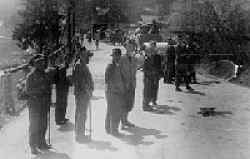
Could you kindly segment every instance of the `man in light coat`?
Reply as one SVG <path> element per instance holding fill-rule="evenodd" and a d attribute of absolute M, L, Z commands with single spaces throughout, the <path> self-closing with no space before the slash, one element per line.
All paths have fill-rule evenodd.
<path fill-rule="evenodd" d="M 89 52 L 84 48 L 81 48 L 79 54 L 79 58 L 75 63 L 73 71 L 73 79 L 72 77 L 73 82 L 75 98 L 76 105 L 75 116 L 75 137 L 76 141 L 80 142 L 89 140 L 88 139 L 88 138 L 85 134 L 85 124 L 87 116 L 87 111 L 94 88 L 94 83 L 89 69 L 87 65 L 89 63 L 90 57 L 94 55 L 93 54 Z"/>
<path fill-rule="evenodd" d="M 135 125 L 128 121 L 128 115 L 129 113 L 132 109 L 134 105 L 135 96 L 136 80 L 136 72 L 138 67 L 137 60 L 135 56 L 135 49 L 136 47 L 132 40 L 128 40 L 125 44 L 126 54 L 122 56 L 120 61 L 122 76 L 124 78 L 125 88 L 125 105 L 122 117 L 122 128 L 132 127 L 136 126 Z"/>

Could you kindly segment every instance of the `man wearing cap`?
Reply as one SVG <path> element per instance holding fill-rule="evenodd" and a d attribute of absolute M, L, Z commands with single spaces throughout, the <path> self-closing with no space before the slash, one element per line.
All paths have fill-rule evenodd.
<path fill-rule="evenodd" d="M 125 85 L 125 98 L 124 96 L 125 104 L 126 104 L 124 108 L 125 108 L 123 112 L 122 119 L 122 128 L 132 127 L 136 126 L 135 125 L 128 121 L 128 115 L 129 113 L 132 109 L 134 105 L 135 96 L 136 80 L 136 72 L 138 68 L 138 63 L 136 57 L 134 56 L 135 54 L 135 49 L 136 47 L 132 40 L 128 40 L 125 44 L 126 54 L 121 57 L 120 64 L 122 75 Z"/>
<path fill-rule="evenodd" d="M 51 86 L 52 80 L 51 80 L 49 72 L 45 71 L 46 67 L 46 63 L 45 59 L 43 55 L 38 55 L 33 59 L 33 63 L 34 69 L 27 75 L 26 86 L 26 91 L 28 98 L 27 102 L 28 106 L 29 114 L 29 143 L 31 150 L 32 154 L 36 154 L 40 153 L 39 149 L 48 149 L 51 147 L 47 144 L 46 143 L 45 136 L 47 128 L 48 120 L 47 120 L 51 99 Z"/>
<path fill-rule="evenodd" d="M 156 46 L 156 42 L 152 41 L 151 43 L 150 41 L 150 47 L 147 52 L 143 70 L 144 72 L 144 79 L 143 102 L 143 110 L 146 111 L 153 111 L 153 108 L 149 105 L 151 101 L 153 105 L 157 105 L 157 98 L 159 86 L 160 74 L 161 69 L 159 64 L 160 62 L 160 55 L 157 54 Z"/>
<path fill-rule="evenodd" d="M 75 137 L 76 141 L 86 141 L 85 130 L 85 123 L 87 116 L 87 111 L 90 100 L 92 96 L 92 93 L 94 89 L 94 83 L 92 77 L 92 76 L 88 67 L 87 64 L 89 64 L 90 57 L 94 55 L 88 51 L 84 48 L 79 53 L 79 59 L 77 59 L 74 65 L 72 78 L 73 82 L 75 98 L 76 105 L 75 116 Z"/>
<path fill-rule="evenodd" d="M 124 98 L 123 100 L 125 93 L 125 86 L 121 72 L 120 64 L 119 63 L 121 56 L 121 50 L 118 48 L 116 48 L 112 50 L 112 55 L 111 53 L 112 59 L 112 63 L 107 66 L 105 73 L 105 83 L 106 87 L 105 91 L 107 102 L 107 111 L 105 123 L 105 128 L 107 133 L 115 136 L 119 136 L 119 134 L 118 130 L 122 115 L 122 111 L 124 108 Z"/>

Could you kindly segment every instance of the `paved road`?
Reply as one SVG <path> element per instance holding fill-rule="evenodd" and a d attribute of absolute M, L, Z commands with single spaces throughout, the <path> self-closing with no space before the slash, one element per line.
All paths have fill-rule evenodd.
<path fill-rule="evenodd" d="M 95 97 L 92 101 L 93 121 L 94 132 L 93 133 L 93 141 L 88 144 L 79 144 L 75 142 L 73 136 L 75 103 L 72 93 L 69 96 L 68 116 L 71 122 L 65 126 L 61 127 L 56 126 L 54 120 L 54 109 L 51 110 L 51 139 L 54 149 L 39 156 L 31 156 L 28 145 L 28 115 L 26 110 L 19 116 L 1 130 L 0 135 L 0 158 L 7 159 L 24 159 L 28 158 L 43 159 L 80 159 L 84 158 L 95 159 L 167 159 L 235 159 L 248 159 L 250 155 L 250 124 L 250 91 L 249 89 L 214 79 L 199 76 L 200 85 L 193 85 L 196 91 L 192 93 L 186 91 L 178 93 L 174 91 L 173 85 L 164 85 L 161 80 L 159 95 L 158 110 L 156 113 L 143 112 L 141 108 L 143 83 L 142 82 L 142 73 L 138 72 L 138 77 L 136 95 L 136 104 L 130 116 L 130 120 L 136 124 L 138 127 L 127 131 L 122 131 L 126 136 L 121 139 L 115 138 L 106 134 L 104 130 L 104 121 L 106 109 L 106 103 L 104 97 L 104 73 L 105 67 L 110 59 L 109 53 L 113 46 L 101 44 L 101 49 L 95 52 L 90 68 L 94 75 L 96 84 Z M 213 106 L 218 111 L 214 117 L 203 117 L 197 113 L 200 107 L 206 106 Z"/>

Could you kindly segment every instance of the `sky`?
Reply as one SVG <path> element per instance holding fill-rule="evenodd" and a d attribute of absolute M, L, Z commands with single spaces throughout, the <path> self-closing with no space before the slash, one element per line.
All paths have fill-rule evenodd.
<path fill-rule="evenodd" d="M 14 12 L 15 13 L 19 5 L 19 2 L 22 0 L 0 0 L 0 16 L 1 20 L 2 18 L 11 16 Z"/>

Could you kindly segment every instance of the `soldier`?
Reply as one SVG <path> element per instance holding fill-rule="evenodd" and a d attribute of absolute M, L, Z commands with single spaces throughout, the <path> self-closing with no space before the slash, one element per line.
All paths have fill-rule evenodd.
<path fill-rule="evenodd" d="M 57 67 L 56 80 L 55 78 L 56 88 L 56 101 L 55 116 L 55 120 L 57 125 L 62 125 L 66 123 L 69 119 L 65 118 L 67 106 L 67 102 L 69 86 L 69 82 L 66 75 L 67 70 L 68 66 L 67 62 L 66 64 L 62 64 Z"/>
<path fill-rule="evenodd" d="M 120 66 L 119 62 L 121 57 L 121 50 L 118 48 L 112 50 L 112 55 L 110 55 L 114 58 L 112 59 L 112 63 L 108 65 L 106 69 L 105 76 L 106 91 L 105 91 L 107 102 L 107 111 L 105 123 L 105 128 L 107 133 L 115 136 L 119 136 L 119 134 L 118 130 L 122 115 L 122 109 L 124 109 L 124 104 L 125 86 L 124 84 Z"/>
<path fill-rule="evenodd" d="M 49 108 L 51 100 L 51 79 L 48 73 L 49 72 L 45 72 L 46 64 L 45 59 L 42 55 L 38 55 L 33 61 L 34 61 L 34 69 L 28 74 L 26 82 L 26 91 L 28 98 L 27 102 L 28 106 L 29 114 L 29 143 L 31 150 L 31 154 L 36 154 L 40 153 L 39 149 L 50 149 L 51 147 L 46 142 L 45 136 L 47 128 L 48 120 L 48 116 Z"/>
<path fill-rule="evenodd" d="M 186 84 L 186 89 L 190 90 L 194 90 L 190 87 L 187 72 L 188 71 L 187 69 L 188 65 L 185 53 L 186 53 L 186 45 L 184 43 L 180 42 L 177 47 L 176 49 L 175 60 L 175 83 L 176 91 L 183 91 L 180 89 L 180 85 L 183 77 L 184 78 L 185 86 Z"/>
<path fill-rule="evenodd" d="M 138 67 L 137 62 L 137 60 L 135 56 L 135 44 L 130 40 L 128 40 L 125 44 L 126 54 L 122 56 L 120 61 L 122 76 L 124 77 L 125 87 L 125 105 L 126 103 L 125 108 L 123 112 L 122 119 L 122 128 L 124 129 L 128 127 L 134 127 L 135 125 L 128 121 L 128 115 L 129 113 L 132 109 L 134 105 L 135 94 L 136 82 L 136 72 Z"/>
<path fill-rule="evenodd" d="M 88 51 L 84 48 L 81 48 L 79 54 L 79 58 L 76 62 L 74 66 L 73 73 L 73 82 L 75 98 L 76 105 L 75 116 L 75 137 L 76 141 L 87 141 L 88 139 L 86 135 L 85 137 L 85 124 L 87 116 L 87 111 L 90 100 L 92 96 L 92 93 L 94 89 L 94 83 L 92 77 L 92 76 L 87 65 L 88 64 L 89 64 L 90 57 L 94 55 Z"/>

